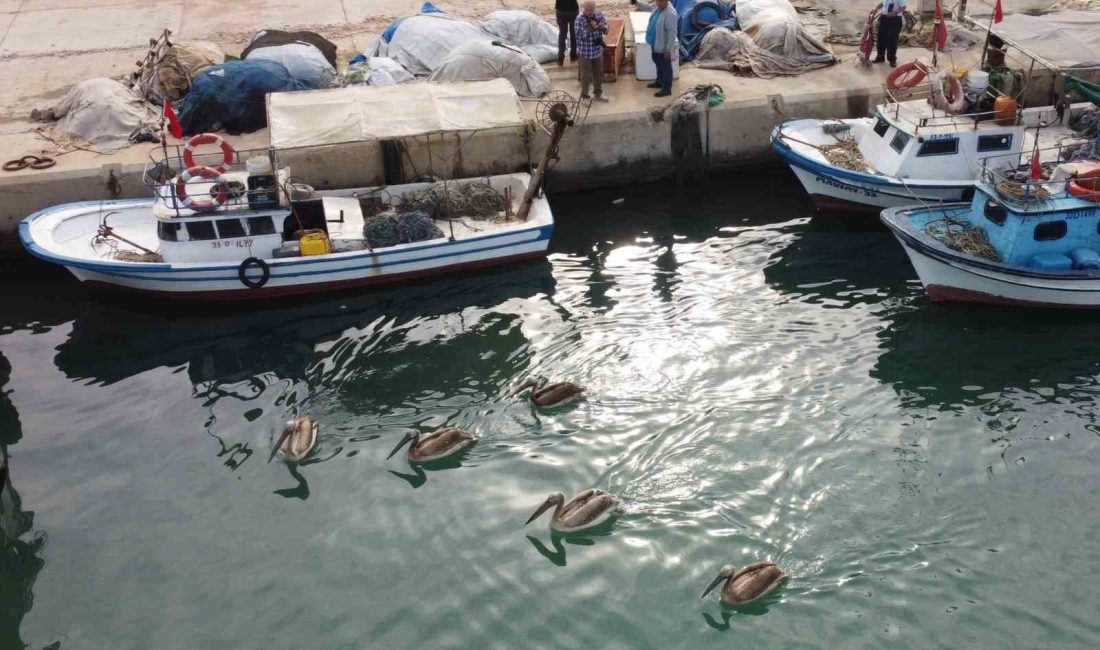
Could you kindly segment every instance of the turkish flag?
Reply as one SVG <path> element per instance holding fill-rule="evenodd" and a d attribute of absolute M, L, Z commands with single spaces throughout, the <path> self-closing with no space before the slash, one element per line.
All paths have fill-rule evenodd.
<path fill-rule="evenodd" d="M 1040 162 L 1039 151 L 1036 149 L 1031 160 L 1030 175 L 1031 180 L 1038 180 L 1043 178 L 1043 171 Z"/>
<path fill-rule="evenodd" d="M 179 139 L 183 138 L 183 129 L 173 108 L 169 100 L 165 100 L 163 105 L 164 111 L 164 116 L 168 123 L 169 131 L 174 138 Z"/>
<path fill-rule="evenodd" d="M 948 32 L 946 24 L 944 20 L 942 5 L 941 0 L 937 0 L 935 9 L 934 36 L 935 43 L 939 51 L 945 51 L 948 36 Z"/>
<path fill-rule="evenodd" d="M 994 9 L 994 17 L 993 19 L 994 23 L 999 23 L 1003 21 L 1003 10 L 1001 0 L 997 0 Z"/>

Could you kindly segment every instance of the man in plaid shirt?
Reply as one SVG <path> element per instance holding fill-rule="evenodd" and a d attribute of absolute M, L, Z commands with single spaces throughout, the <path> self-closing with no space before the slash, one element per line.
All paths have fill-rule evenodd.
<path fill-rule="evenodd" d="M 603 96 L 602 88 L 603 66 L 603 35 L 608 32 L 608 23 L 602 12 L 598 11 L 594 1 L 589 0 L 583 3 L 581 12 L 577 17 L 575 24 L 575 34 L 577 45 L 581 82 L 581 99 L 589 99 L 589 86 L 593 89 L 595 101 L 608 102 L 607 98 Z"/>

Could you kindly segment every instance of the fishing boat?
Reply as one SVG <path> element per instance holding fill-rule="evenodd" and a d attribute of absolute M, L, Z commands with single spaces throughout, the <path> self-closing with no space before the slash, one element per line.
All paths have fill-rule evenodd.
<path fill-rule="evenodd" d="M 546 164 L 536 167 L 534 174 L 517 173 L 318 192 L 297 180 L 279 157 L 286 148 L 327 147 L 346 141 L 385 140 L 502 128 L 527 132 L 528 122 L 512 86 L 504 79 L 463 84 L 412 84 L 400 87 L 352 88 L 269 95 L 272 148 L 247 156 L 214 134 L 201 134 L 181 147 L 155 149 L 143 174 L 152 198 L 64 204 L 39 211 L 20 223 L 21 242 L 35 257 L 64 266 L 85 285 L 131 291 L 161 297 L 207 300 L 266 298 L 380 284 L 544 257 L 555 223 L 548 203 L 539 190 Z M 567 96 L 547 100 L 542 114 L 552 142 L 543 163 L 549 159 L 580 105 Z M 212 163 L 195 152 L 202 143 L 220 146 Z M 385 120 L 369 119 L 367 115 L 388 115 Z"/>
<path fill-rule="evenodd" d="M 935 204 L 968 201 L 974 196 L 974 180 L 984 165 L 1032 151 L 1037 145 L 1044 152 L 1081 141 L 1064 122 L 1093 106 L 1087 102 L 1073 104 L 1059 125 L 1056 106 L 1021 109 L 1014 118 L 997 120 L 993 112 L 954 114 L 938 109 L 926 99 L 911 99 L 902 101 L 893 100 L 875 107 L 870 117 L 838 120 L 804 119 L 784 121 L 772 131 L 772 149 L 786 161 L 816 205 L 821 211 L 879 212 L 883 209 L 920 203 Z"/>
<path fill-rule="evenodd" d="M 1036 155 L 1031 164 L 1020 169 L 1018 156 L 1008 162 L 990 161 L 984 165 L 972 200 L 968 203 L 891 208 L 882 212 L 881 219 L 901 243 L 930 298 L 938 302 L 959 301 L 1031 306 L 1087 308 L 1100 307 L 1100 160 L 1040 166 Z"/>

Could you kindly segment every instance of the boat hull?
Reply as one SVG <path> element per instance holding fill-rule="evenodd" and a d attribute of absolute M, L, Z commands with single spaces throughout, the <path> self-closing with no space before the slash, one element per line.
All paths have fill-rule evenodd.
<path fill-rule="evenodd" d="M 1100 275 L 1084 273 L 1068 274 L 1047 273 L 982 261 L 925 243 L 901 225 L 901 210 L 885 210 L 882 215 L 883 221 L 902 245 L 929 297 L 936 302 L 963 302 L 1034 307 L 1088 309 L 1100 308 Z"/>

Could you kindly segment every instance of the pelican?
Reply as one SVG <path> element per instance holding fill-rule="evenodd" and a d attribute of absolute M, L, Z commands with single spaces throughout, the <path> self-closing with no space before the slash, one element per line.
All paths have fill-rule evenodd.
<path fill-rule="evenodd" d="M 556 506 L 550 525 L 551 530 L 560 533 L 574 533 L 601 525 L 615 515 L 620 499 L 600 489 L 589 489 L 579 493 L 566 503 L 561 492 L 552 493 L 527 521 L 525 525 L 535 520 L 552 506 Z"/>
<path fill-rule="evenodd" d="M 583 394 L 585 389 L 579 385 L 567 382 L 548 383 L 546 378 L 539 379 L 528 378 L 518 389 L 514 394 L 518 395 L 530 387 L 531 391 L 529 399 L 536 407 L 548 407 L 566 404 Z"/>
<path fill-rule="evenodd" d="M 774 562 L 764 560 L 750 564 L 736 571 L 732 565 L 723 566 L 718 575 L 711 583 L 703 593 L 701 597 L 706 597 L 719 583 L 726 581 L 721 593 L 722 602 L 729 605 L 738 605 L 754 602 L 774 590 L 787 576 Z"/>
<path fill-rule="evenodd" d="M 312 417 L 307 416 L 287 421 L 283 431 L 275 445 L 268 462 L 272 460 L 277 455 L 286 462 L 299 462 L 310 456 L 316 445 L 319 425 Z"/>
<path fill-rule="evenodd" d="M 411 442 L 407 455 L 409 462 L 424 463 L 440 460 L 465 450 L 478 440 L 478 436 L 460 428 L 454 427 L 444 427 L 422 437 L 419 431 L 409 431 L 391 452 L 387 458 L 391 458 L 406 444 Z"/>

